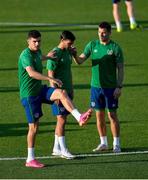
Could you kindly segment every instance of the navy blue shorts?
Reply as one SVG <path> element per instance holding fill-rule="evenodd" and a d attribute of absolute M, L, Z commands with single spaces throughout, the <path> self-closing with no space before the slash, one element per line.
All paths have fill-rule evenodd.
<path fill-rule="evenodd" d="M 55 101 L 53 105 L 52 103 L 52 112 L 54 116 L 61 115 L 66 115 L 70 114 L 65 108 L 61 102 L 60 100 L 58 103 L 56 102 Z M 72 100 L 73 99 L 71 94 L 69 92 L 68 94 L 69 98 Z"/>
<path fill-rule="evenodd" d="M 91 106 L 93 109 L 100 110 L 104 110 L 106 107 L 108 110 L 109 111 L 113 111 L 117 109 L 118 107 L 118 100 L 114 98 L 113 94 L 115 89 L 116 88 L 101 88 L 91 87 Z"/>
<path fill-rule="evenodd" d="M 29 123 L 33 123 L 35 122 L 43 115 L 42 110 L 42 103 L 51 104 L 55 103 L 53 102 L 55 101 L 50 101 L 50 97 L 55 89 L 56 88 L 48 87 L 45 85 L 44 85 L 39 95 L 37 96 L 33 96 L 27 97 L 22 99 L 21 102 L 25 109 L 26 114 L 28 122 Z"/>
<path fill-rule="evenodd" d="M 121 1 L 119 0 L 112 0 L 113 3 L 117 3 Z M 133 1 L 131 0 L 124 0 L 127 1 Z"/>

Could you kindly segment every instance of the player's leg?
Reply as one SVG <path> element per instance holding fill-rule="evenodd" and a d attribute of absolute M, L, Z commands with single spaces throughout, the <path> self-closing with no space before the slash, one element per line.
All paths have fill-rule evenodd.
<path fill-rule="evenodd" d="M 24 98 L 21 102 L 25 109 L 28 122 L 28 129 L 27 140 L 28 154 L 26 162 L 26 167 L 29 167 L 40 168 L 44 167 L 44 164 L 38 162 L 35 158 L 35 153 L 34 155 L 35 147 L 35 141 L 38 128 L 39 123 L 39 119 L 42 115 L 40 99 L 37 95 L 37 97 L 32 97 Z"/>
<path fill-rule="evenodd" d="M 34 151 L 35 141 L 36 136 L 38 128 L 39 120 L 37 120 L 37 121 L 33 123 L 29 123 L 27 138 L 28 152 L 28 156 L 26 162 L 29 162 L 35 159 Z"/>
<path fill-rule="evenodd" d="M 104 112 L 105 106 L 105 101 L 104 97 L 102 93 L 102 89 L 101 88 L 97 88 L 93 87 L 91 89 L 91 107 L 95 109 L 96 111 L 96 118 L 97 128 L 99 136 L 99 144 L 94 150 L 93 148 L 93 152 L 102 151 L 102 150 L 106 150 L 108 147 L 106 132 L 105 114 L 105 110 Z"/>
<path fill-rule="evenodd" d="M 52 155 L 59 156 L 60 156 L 67 159 L 73 159 L 74 157 L 75 156 L 71 154 L 68 150 L 67 145 L 66 147 L 65 136 L 65 126 L 67 118 L 67 117 L 69 113 L 65 108 L 61 102 L 59 101 L 60 102 L 56 102 L 52 105 L 52 109 L 53 115 L 55 115 L 57 118 L 57 122 L 55 132 L 55 139 L 54 144 L 53 151 Z M 71 99 L 72 99 L 72 94 L 68 94 Z"/>
<path fill-rule="evenodd" d="M 68 159 L 72 159 L 76 157 L 75 156 L 71 154 L 68 150 L 67 145 L 66 147 L 65 136 L 65 130 L 66 116 L 61 115 L 57 116 L 57 123 L 56 127 L 55 134 L 57 137 L 59 147 L 58 151 L 57 150 L 57 146 L 56 148 L 54 143 L 53 154 L 54 155 L 58 155 L 55 153 L 58 152 L 59 153 L 60 157 Z"/>
<path fill-rule="evenodd" d="M 108 145 L 106 132 L 106 128 L 105 115 L 105 111 L 103 110 L 99 110 L 101 111 L 96 111 L 97 127 L 98 132 L 100 139 L 100 144 L 96 147 L 98 148 L 93 149 L 93 152 L 102 151 L 106 150 L 108 149 Z"/>
<path fill-rule="evenodd" d="M 66 116 L 58 115 L 57 116 L 57 122 L 55 130 L 55 139 L 53 148 L 53 152 L 52 155 L 59 156 L 61 156 L 61 149 L 66 149 L 65 136 L 65 130 L 66 118 L 67 120 Z M 61 141 L 61 145 L 60 147 L 60 143 Z"/>
<path fill-rule="evenodd" d="M 131 30 L 133 30 L 137 28 L 137 25 L 134 14 L 134 9 L 132 0 L 125 0 L 125 5 L 126 3 L 128 18 L 129 16 L 130 26 Z"/>
<path fill-rule="evenodd" d="M 120 14 L 120 0 L 113 0 L 113 15 L 115 22 L 117 30 L 117 32 L 121 32 L 122 30 L 122 26 Z"/>
<path fill-rule="evenodd" d="M 106 128 L 105 115 L 105 111 L 103 110 L 99 110 L 101 111 L 96 111 L 97 126 L 97 131 L 98 129 L 99 134 L 101 137 L 106 136 Z"/>
<path fill-rule="evenodd" d="M 113 136 L 113 151 L 115 152 L 119 152 L 121 151 L 120 146 L 120 128 L 119 121 L 117 115 L 117 111 L 116 113 L 118 106 L 118 99 L 114 99 L 114 90 L 116 89 L 112 88 L 110 89 L 105 89 L 104 92 L 106 100 L 106 104 L 108 111 L 108 118 L 110 122 L 111 131 Z"/>
<path fill-rule="evenodd" d="M 60 100 L 67 111 L 71 113 L 75 118 L 78 122 L 80 126 L 82 126 L 87 123 L 88 119 L 90 118 L 92 113 L 92 109 L 87 109 L 89 110 L 82 114 L 75 108 L 75 107 L 73 103 L 66 92 L 66 91 L 59 89 L 55 89 L 51 92 L 53 93 L 49 93 L 48 99 L 49 97 L 50 101 L 53 101 Z M 50 89 L 54 89 L 53 88 L 51 88 L 48 90 L 50 91 Z"/>
<path fill-rule="evenodd" d="M 113 151 L 116 153 L 121 152 L 120 145 L 120 126 L 119 121 L 117 115 L 117 113 L 115 112 L 108 112 L 108 117 L 110 121 L 111 130 L 113 137 Z"/>

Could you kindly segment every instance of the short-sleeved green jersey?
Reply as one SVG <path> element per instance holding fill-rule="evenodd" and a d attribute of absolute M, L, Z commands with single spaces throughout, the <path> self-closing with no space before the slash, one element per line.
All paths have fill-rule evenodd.
<path fill-rule="evenodd" d="M 50 59 L 48 59 L 47 64 L 47 70 L 55 71 L 54 72 L 54 77 L 61 80 L 63 84 L 62 89 L 65 89 L 69 94 L 72 90 L 72 75 L 71 68 L 72 60 L 72 56 L 68 49 L 63 49 L 63 50 L 57 47 L 53 49 L 55 50 L 53 51 L 56 51 L 57 60 L 55 61 L 54 61 Z"/>
<path fill-rule="evenodd" d="M 117 63 L 123 63 L 123 54 L 121 49 L 118 44 L 111 40 L 110 41 L 109 43 L 105 45 L 100 43 L 100 41 L 99 40 L 95 40 L 90 42 L 86 45 L 86 46 L 83 53 L 87 58 L 90 57 L 92 61 L 92 71 L 91 86 L 95 87 L 110 88 L 115 88 L 117 84 L 117 76 L 116 67 Z"/>
<path fill-rule="evenodd" d="M 26 48 L 21 54 L 19 58 L 18 65 L 18 75 L 19 79 L 20 93 L 20 97 L 21 99 L 25 97 L 32 96 L 37 96 L 40 91 L 42 87 L 41 81 L 31 78 L 26 70 L 26 67 L 29 66 L 33 67 L 37 72 L 42 73 L 42 68 L 43 70 L 42 63 L 41 59 L 42 55 L 40 50 L 36 52 L 32 52 L 29 48 Z"/>

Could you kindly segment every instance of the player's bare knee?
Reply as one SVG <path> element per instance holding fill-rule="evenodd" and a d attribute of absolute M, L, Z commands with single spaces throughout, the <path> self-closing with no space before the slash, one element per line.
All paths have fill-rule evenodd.
<path fill-rule="evenodd" d="M 117 122 L 118 120 L 117 116 L 115 112 L 109 112 L 108 115 L 109 120 L 113 122 Z"/>
<path fill-rule="evenodd" d="M 61 98 L 64 99 L 68 98 L 67 97 L 67 92 L 64 90 L 62 90 L 61 94 Z"/>
<path fill-rule="evenodd" d="M 32 134 L 36 134 L 38 129 L 38 127 L 34 126 L 30 126 L 29 129 L 29 133 Z"/>
<path fill-rule="evenodd" d="M 63 125 L 66 123 L 66 117 L 62 115 L 58 115 L 57 122 L 58 120 L 58 124 L 59 122 L 62 126 Z"/>

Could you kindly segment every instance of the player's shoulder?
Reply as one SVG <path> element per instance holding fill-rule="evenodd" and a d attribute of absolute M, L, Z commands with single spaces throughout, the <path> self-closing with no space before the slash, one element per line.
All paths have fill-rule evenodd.
<path fill-rule="evenodd" d="M 59 54 L 62 53 L 62 49 L 58 47 L 54 47 L 52 50 Z"/>
<path fill-rule="evenodd" d="M 95 44 L 99 43 L 99 40 L 97 39 L 93 39 L 95 40 L 92 40 L 88 43 Z"/>
<path fill-rule="evenodd" d="M 28 48 L 27 48 L 25 49 L 24 49 L 20 55 L 19 60 L 22 61 L 27 61 L 30 60 L 28 61 L 32 60 L 33 56 L 33 55 L 32 51 Z M 37 52 L 38 56 L 42 57 L 41 56 L 41 51 L 40 50 Z"/>
<path fill-rule="evenodd" d="M 64 52 L 61 48 L 57 47 L 56 47 L 52 50 L 55 51 L 56 56 L 58 60 L 62 58 Z"/>
<path fill-rule="evenodd" d="M 20 56 L 24 56 L 32 54 L 31 53 L 31 52 L 29 48 L 27 48 L 22 51 Z"/>
<path fill-rule="evenodd" d="M 60 56 L 62 54 L 63 50 L 61 49 L 62 48 L 56 47 L 52 49 L 56 54 L 56 56 Z"/>
<path fill-rule="evenodd" d="M 111 40 L 110 39 L 110 44 L 117 47 L 121 47 L 120 46 L 118 43 L 118 42 Z"/>
<path fill-rule="evenodd" d="M 99 44 L 100 44 L 99 40 L 91 40 L 88 44 L 88 46 L 92 47 L 92 48 Z"/>

